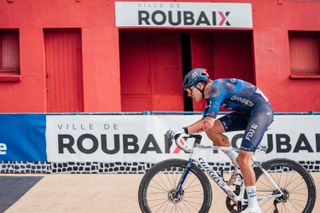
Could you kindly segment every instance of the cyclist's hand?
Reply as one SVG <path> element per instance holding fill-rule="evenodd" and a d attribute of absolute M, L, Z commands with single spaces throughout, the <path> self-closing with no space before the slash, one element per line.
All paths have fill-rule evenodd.
<path fill-rule="evenodd" d="M 180 131 L 174 130 L 168 130 L 165 134 L 167 138 L 171 141 L 171 140 L 176 139 L 182 134 Z"/>

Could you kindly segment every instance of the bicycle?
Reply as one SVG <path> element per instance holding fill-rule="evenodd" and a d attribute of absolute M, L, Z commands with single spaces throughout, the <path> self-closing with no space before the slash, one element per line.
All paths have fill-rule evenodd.
<path fill-rule="evenodd" d="M 139 188 L 138 195 L 139 204 L 141 211 L 147 213 L 154 212 L 198 212 L 203 213 L 208 212 L 211 206 L 212 198 L 212 189 L 209 181 L 208 176 L 220 187 L 227 196 L 226 201 L 226 206 L 229 211 L 234 213 L 243 211 L 247 206 L 247 197 L 240 170 L 235 168 L 232 177 L 237 177 L 238 181 L 225 181 L 223 175 L 219 175 L 199 154 L 199 150 L 203 149 L 218 150 L 225 151 L 226 149 L 222 147 L 211 145 L 212 146 L 201 145 L 201 135 L 190 135 L 182 134 L 174 141 L 178 147 L 186 153 L 190 153 L 189 160 L 177 159 L 171 159 L 162 161 L 156 164 L 146 172 L 141 181 Z M 257 198 L 261 209 L 263 213 L 272 212 L 276 213 L 283 212 L 297 212 L 310 213 L 314 207 L 316 198 L 316 188 L 312 177 L 305 168 L 293 160 L 282 158 L 274 159 L 261 163 L 253 156 L 253 165 L 256 177 Z M 193 146 L 190 147 L 186 145 L 186 139 L 193 138 Z M 229 150 L 238 152 L 239 149 L 233 147 Z"/>

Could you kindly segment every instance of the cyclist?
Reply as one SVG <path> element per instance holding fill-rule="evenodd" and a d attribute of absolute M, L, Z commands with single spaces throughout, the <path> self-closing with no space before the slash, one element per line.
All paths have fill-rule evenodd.
<path fill-rule="evenodd" d="M 260 213 L 261 211 L 257 201 L 255 184 L 256 180 L 255 174 L 251 164 L 251 159 L 265 132 L 273 120 L 273 112 L 268 100 L 260 90 L 255 86 L 240 79 L 230 78 L 211 80 L 209 76 L 204 68 L 193 68 L 184 78 L 183 87 L 192 99 L 197 102 L 203 99 L 206 99 L 206 106 L 203 112 L 203 117 L 196 122 L 186 127 L 183 127 L 181 131 L 172 130 L 168 130 L 166 134 L 169 139 L 175 138 L 182 133 L 190 134 L 199 133 L 205 131 L 209 139 L 219 146 L 230 147 L 231 145 L 227 137 L 222 133 L 232 131 L 245 130 L 241 145 L 240 151 L 238 155 L 232 152 L 226 153 L 236 165 L 240 167 L 248 197 L 248 207 L 242 212 L 249 213 Z M 234 111 L 220 118 L 216 119 L 220 107 L 229 109 Z"/>

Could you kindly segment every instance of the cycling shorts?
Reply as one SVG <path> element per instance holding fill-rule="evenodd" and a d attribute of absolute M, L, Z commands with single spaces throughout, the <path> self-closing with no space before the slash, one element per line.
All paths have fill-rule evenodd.
<path fill-rule="evenodd" d="M 273 114 L 271 106 L 267 103 L 260 104 L 253 107 L 251 111 L 239 112 L 233 112 L 224 116 L 219 119 L 224 127 L 226 133 L 227 132 L 234 131 L 245 130 L 241 145 L 241 150 L 247 151 L 254 152 L 261 141 L 265 132 L 270 124 L 272 123 L 273 119 Z"/>

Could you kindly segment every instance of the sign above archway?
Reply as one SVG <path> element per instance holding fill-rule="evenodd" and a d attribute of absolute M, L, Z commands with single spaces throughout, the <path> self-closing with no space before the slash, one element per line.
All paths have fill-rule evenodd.
<path fill-rule="evenodd" d="M 163 28 L 231 28 L 252 29 L 252 9 L 250 3 L 214 3 L 168 2 L 115 2 L 116 27 L 133 27 L 146 28 L 150 27 Z"/>

